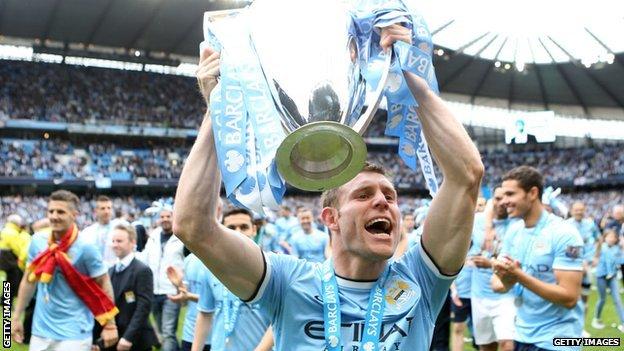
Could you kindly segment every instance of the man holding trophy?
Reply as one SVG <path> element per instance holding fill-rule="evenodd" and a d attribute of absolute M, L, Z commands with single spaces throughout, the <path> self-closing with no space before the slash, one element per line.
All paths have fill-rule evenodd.
<path fill-rule="evenodd" d="M 223 176 L 227 195 L 250 193 L 249 187 L 240 191 L 228 186 L 230 171 L 239 169 L 242 162 L 231 149 L 222 151 L 228 134 L 223 128 L 235 126 L 236 121 L 228 118 L 237 106 L 218 104 L 228 99 L 241 101 L 248 96 L 229 82 L 233 67 L 226 61 L 236 49 L 224 42 L 221 53 L 207 47 L 202 50 L 197 75 L 201 91 L 209 106 L 195 143 L 187 159 L 176 194 L 174 232 L 228 289 L 242 300 L 259 304 L 272 319 L 276 350 L 428 350 L 437 314 L 443 303 L 452 280 L 463 265 L 470 242 L 475 206 L 483 170 L 479 154 L 465 130 L 437 95 L 430 74 L 413 74 L 408 66 L 425 61 L 403 60 L 398 71 L 408 92 L 418 105 L 405 108 L 407 119 L 395 125 L 407 126 L 417 122 L 422 130 L 404 129 L 399 137 L 427 140 L 445 180 L 438 189 L 435 181 L 427 181 L 431 191 L 437 190 L 425 222 L 421 243 L 412 247 L 398 261 L 390 261 L 401 237 L 400 213 L 396 191 L 381 167 L 354 161 L 361 152 L 348 131 L 325 118 L 307 120 L 326 123 L 319 128 L 317 122 L 302 126 L 288 136 L 276 152 L 280 175 L 296 187 L 324 189 L 322 218 L 332 235 L 331 258 L 321 264 L 308 262 L 289 256 L 262 252 L 254 242 L 221 225 L 215 215 Z M 388 63 L 391 50 L 400 58 L 402 47 L 431 53 L 431 43 L 413 41 L 426 33 L 408 12 L 398 16 L 384 12 L 375 12 L 370 47 L 378 47 Z M 316 91 L 309 96 L 309 116 L 344 112 L 339 120 L 359 133 L 371 122 L 350 121 L 352 111 L 360 111 L 362 104 L 350 101 L 347 108 L 340 100 L 340 88 L 323 86 L 323 92 Z M 283 126 L 301 124 L 304 113 L 275 72 L 264 66 L 267 61 L 258 53 L 267 84 L 281 116 L 287 115 L 291 120 L 281 120 Z M 337 154 L 330 154 L 320 146 L 310 148 L 305 137 L 296 133 L 324 135 L 330 142 L 336 137 Z M 353 63 L 366 54 L 359 36 L 347 58 Z M 415 144 L 400 144 L 400 152 L 414 156 L 422 141 Z M 387 76 L 381 75 L 378 92 L 384 90 Z M 393 102 L 387 94 L 389 115 L 393 110 Z M 259 188 L 265 178 L 259 177 L 254 184 Z M 330 185 L 324 187 L 320 178 L 329 179 Z M 347 161 L 341 161 L 341 152 L 350 157 Z M 302 55 L 315 56 L 317 52 L 306 52 Z M 336 169 L 326 169 L 332 164 L 337 164 Z M 364 75 L 369 82 L 376 79 Z M 285 24 L 283 31 L 292 30 Z M 280 35 L 272 39 L 280 42 Z M 291 147 L 284 152 L 284 144 Z"/>

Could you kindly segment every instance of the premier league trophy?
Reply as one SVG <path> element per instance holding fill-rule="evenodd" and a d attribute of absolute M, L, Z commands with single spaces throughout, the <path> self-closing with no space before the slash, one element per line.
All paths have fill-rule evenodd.
<path fill-rule="evenodd" d="M 211 94 L 211 112 L 219 162 L 228 199 L 262 214 L 264 206 L 274 207 L 281 202 L 286 182 L 302 190 L 321 191 L 340 186 L 354 177 L 363 167 L 368 152 L 362 137 L 385 95 L 390 110 L 386 134 L 400 136 L 411 123 L 415 127 L 407 133 L 414 137 L 400 144 L 404 154 L 415 159 L 419 150 L 429 156 L 415 111 L 416 103 L 406 87 L 401 70 L 419 71 L 419 75 L 435 82 L 431 57 L 431 45 L 429 33 L 420 18 L 414 15 L 402 1 L 356 1 L 349 5 L 335 0 L 255 0 L 250 6 L 232 15 L 214 17 L 207 13 L 204 24 L 204 33 L 207 44 L 221 52 L 221 81 Z M 419 46 L 395 45 L 394 52 L 383 52 L 379 46 L 379 29 L 394 23 L 406 23 L 427 40 L 418 40 L 418 33 L 413 36 Z"/>

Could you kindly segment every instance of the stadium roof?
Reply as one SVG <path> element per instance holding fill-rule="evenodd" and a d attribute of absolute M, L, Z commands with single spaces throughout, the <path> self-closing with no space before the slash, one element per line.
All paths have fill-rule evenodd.
<path fill-rule="evenodd" d="M 546 32 L 541 44 L 534 46 L 537 56 L 519 61 L 513 50 L 523 41 L 494 29 L 481 33 L 479 28 L 486 28 L 487 18 L 476 19 L 473 26 L 461 15 L 462 11 L 434 14 L 431 9 L 438 1 L 423 1 L 423 12 L 434 34 L 436 67 L 439 82 L 442 92 L 462 94 L 472 101 L 481 97 L 498 98 L 507 101 L 508 106 L 519 103 L 537 104 L 548 110 L 554 105 L 573 105 L 582 107 L 585 115 L 590 116 L 596 107 L 614 107 L 621 115 L 614 118 L 624 118 L 624 57 L 622 36 L 609 35 L 609 26 L 605 32 L 604 16 L 599 18 L 603 24 L 600 28 L 580 25 L 587 29 L 581 43 L 591 42 L 596 51 L 596 59 L 588 61 L 586 54 L 580 54 L 564 40 Z M 0 43 L 23 39 L 44 52 L 46 48 L 79 49 L 96 52 L 99 48 L 119 48 L 118 52 L 132 57 L 136 51 L 144 61 L 150 58 L 183 58 L 194 61 L 202 35 L 202 20 L 204 11 L 217 11 L 245 6 L 249 1 L 233 0 L 40 0 L 35 1 L 13 0 L 0 0 Z M 493 6 L 481 12 L 491 14 L 495 6 L 511 14 L 510 5 L 492 1 L 470 2 L 474 7 L 489 3 Z M 558 18 L 546 8 L 538 6 L 529 8 L 536 13 L 543 10 L 547 14 L 537 18 Z M 620 16 L 614 24 L 613 33 L 621 34 L 624 19 Z M 532 0 L 525 0 L 515 5 L 529 7 Z M 535 24 L 531 18 L 525 18 L 526 26 Z M 451 8 L 456 5 L 446 5 L 442 8 Z M 576 1 L 566 1 L 567 6 Z"/>

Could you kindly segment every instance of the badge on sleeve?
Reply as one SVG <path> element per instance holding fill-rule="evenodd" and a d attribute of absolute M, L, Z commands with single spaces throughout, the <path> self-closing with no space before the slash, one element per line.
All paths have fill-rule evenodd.
<path fill-rule="evenodd" d="M 124 293 L 126 303 L 134 303 L 136 301 L 135 296 L 133 291 L 128 291 Z"/>
<path fill-rule="evenodd" d="M 578 258 L 581 256 L 582 246 L 575 246 L 569 245 L 568 247 L 567 245 L 566 251 L 565 253 L 566 257 L 574 259 Z"/>

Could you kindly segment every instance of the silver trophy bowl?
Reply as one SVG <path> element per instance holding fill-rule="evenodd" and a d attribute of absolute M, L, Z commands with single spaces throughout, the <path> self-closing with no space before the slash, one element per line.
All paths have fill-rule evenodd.
<path fill-rule="evenodd" d="M 337 187 L 349 181 L 363 168 L 366 159 L 367 149 L 362 136 L 376 112 L 385 87 L 392 56 L 386 55 L 382 76 L 376 89 L 368 92 L 368 106 L 362 115 L 367 94 L 367 84 L 360 71 L 359 59 L 361 47 L 353 33 L 351 16 L 343 3 L 333 0 L 255 0 L 248 10 L 248 25 L 252 44 L 257 55 L 281 119 L 281 123 L 287 135 L 277 150 L 276 159 L 279 172 L 287 182 L 300 189 L 312 191 L 321 191 Z"/>

